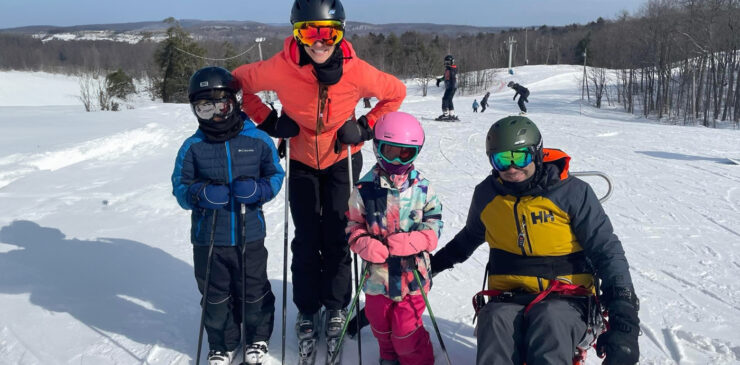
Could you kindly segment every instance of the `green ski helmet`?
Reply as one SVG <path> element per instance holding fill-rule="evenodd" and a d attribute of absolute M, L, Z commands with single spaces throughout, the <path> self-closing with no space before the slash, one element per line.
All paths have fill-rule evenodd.
<path fill-rule="evenodd" d="M 491 164 L 492 164 L 491 156 L 499 152 L 515 150 L 525 147 L 530 148 L 533 155 L 533 160 L 537 168 L 541 166 L 543 158 L 542 147 L 543 146 L 541 133 L 538 128 L 529 118 L 521 116 L 509 116 L 499 120 L 492 125 L 489 130 L 486 139 L 486 153 Z"/>

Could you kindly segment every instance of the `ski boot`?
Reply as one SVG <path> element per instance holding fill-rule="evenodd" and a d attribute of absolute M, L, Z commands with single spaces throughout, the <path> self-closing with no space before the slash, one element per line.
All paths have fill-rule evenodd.
<path fill-rule="evenodd" d="M 527 112 L 521 111 L 520 113 L 519 111 L 519 116 L 527 116 Z"/>
<path fill-rule="evenodd" d="M 230 365 L 233 359 L 234 355 L 234 351 L 220 351 L 210 350 L 208 354 L 208 365 Z"/>
<path fill-rule="evenodd" d="M 318 327 L 320 323 L 321 311 L 318 311 L 314 314 L 309 314 L 299 313 L 296 322 L 296 331 L 299 342 L 298 344 L 299 356 L 299 365 L 314 365 L 316 354 L 316 347 L 319 336 L 319 331 Z"/>
<path fill-rule="evenodd" d="M 246 357 L 243 364 L 252 365 L 262 365 L 266 364 L 266 356 L 268 352 L 268 346 L 267 342 L 263 341 L 259 341 L 254 343 L 247 346 L 246 351 Z"/>
<path fill-rule="evenodd" d="M 400 365 L 400 362 L 397 360 L 386 360 L 381 358 L 380 361 L 380 365 Z"/>
<path fill-rule="evenodd" d="M 448 117 L 448 121 L 459 121 L 459 117 L 458 119 L 457 115 L 451 115 Z"/>
<path fill-rule="evenodd" d="M 338 310 L 326 310 L 325 313 L 326 318 L 325 319 L 326 323 L 325 330 L 327 345 L 327 356 L 326 365 L 336 365 L 341 364 L 341 350 L 339 347 L 339 339 L 342 330 L 347 319 L 347 312 L 343 309 Z M 337 350 L 340 351 L 336 356 L 336 360 L 333 364 L 331 360 Z"/>

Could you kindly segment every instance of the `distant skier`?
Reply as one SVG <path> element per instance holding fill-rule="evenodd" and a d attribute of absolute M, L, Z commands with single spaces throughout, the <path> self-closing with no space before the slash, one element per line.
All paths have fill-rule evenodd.
<path fill-rule="evenodd" d="M 510 81 L 507 86 L 515 90 L 516 92 L 512 100 L 516 100 L 516 97 L 519 96 L 518 105 L 520 109 L 520 115 L 526 115 L 527 109 L 524 103 L 527 102 L 528 104 L 528 97 L 530 93 L 527 88 L 517 83 Z"/>
<path fill-rule="evenodd" d="M 475 113 L 479 112 L 478 111 L 479 104 L 475 98 L 474 101 L 472 105 L 473 111 Z"/>
<path fill-rule="evenodd" d="M 488 106 L 488 99 L 490 95 L 490 92 L 487 92 L 482 99 L 480 103 L 481 109 L 481 111 L 479 112 L 483 113 L 486 109 Z"/>
<path fill-rule="evenodd" d="M 273 141 L 240 113 L 237 97 L 239 82 L 226 70 L 219 67 L 206 67 L 195 72 L 190 79 L 188 91 L 191 108 L 198 121 L 199 129 L 184 142 L 178 153 L 172 178 L 173 193 L 182 209 L 191 210 L 191 241 L 193 245 L 194 270 L 198 288 L 203 296 L 202 304 L 205 308 L 205 325 L 210 350 L 208 356 L 208 365 L 229 365 L 241 340 L 247 347 L 245 364 L 261 364 L 268 350 L 267 344 L 273 331 L 275 298 L 272 292 L 266 269 L 268 253 L 264 243 L 266 232 L 262 205 L 276 196 L 282 185 L 284 174 Z M 240 323 L 245 326 L 245 339 L 240 339 Z M 209 274 L 205 274 L 211 258 Z M 213 244 L 212 256 L 208 251 Z"/>
<path fill-rule="evenodd" d="M 454 57 L 451 55 L 447 55 L 444 59 L 445 72 L 443 77 L 437 79 L 436 86 L 439 87 L 440 83 L 444 80 L 445 90 L 442 100 L 442 108 L 443 114 L 437 117 L 436 119 L 442 121 L 452 121 L 459 120 L 454 111 L 453 98 L 457 88 L 457 80 L 456 76 L 457 72 L 457 67 L 454 63 Z"/>
<path fill-rule="evenodd" d="M 364 97 L 363 100 L 364 108 L 366 108 L 367 109 L 372 108 L 371 102 L 369 97 Z"/>
<path fill-rule="evenodd" d="M 488 290 L 477 294 L 476 298 L 490 298 L 490 302 L 477 301 L 477 364 L 572 364 L 575 353 L 589 348 L 601 330 L 599 304 L 608 310 L 610 328 L 596 340 L 597 354 L 606 356 L 605 364 L 633 365 L 639 361 L 639 302 L 634 290 L 624 249 L 598 199 L 588 184 L 568 174 L 569 156 L 559 150 L 543 149 L 541 134 L 535 124 L 526 117 L 510 116 L 493 123 L 487 135 L 485 149 L 494 172 L 475 188 L 465 227 L 448 243 L 431 258 L 433 271 L 439 273 L 467 260 L 485 241 L 490 247 L 487 266 Z"/>
<path fill-rule="evenodd" d="M 363 290 L 366 295 L 365 313 L 379 345 L 381 365 L 430 365 L 434 363 L 433 350 L 428 333 L 423 327 L 422 316 L 425 309 L 425 302 L 421 290 L 428 292 L 431 287 L 429 264 L 429 253 L 436 248 L 443 224 L 441 218 L 442 206 L 427 180 L 414 167 L 413 163 L 423 146 L 425 139 L 424 132 L 418 120 L 408 113 L 392 112 L 381 117 L 375 126 L 373 148 L 378 163 L 357 183 L 350 196 L 347 231 L 351 250 L 357 253 L 365 260 L 364 267 L 367 272 L 367 278 Z M 418 270 L 422 283 L 420 287 L 415 279 L 414 270 Z"/>

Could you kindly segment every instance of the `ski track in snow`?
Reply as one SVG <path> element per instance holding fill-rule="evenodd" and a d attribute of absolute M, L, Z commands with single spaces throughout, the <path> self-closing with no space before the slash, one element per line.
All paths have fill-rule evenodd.
<path fill-rule="evenodd" d="M 189 243 L 189 213 L 180 209 L 171 194 L 170 176 L 178 146 L 198 127 L 187 105 L 142 104 L 138 109 L 112 113 L 86 113 L 67 107 L 14 107 L 12 94 L 0 106 L 11 118 L 0 120 L 2 131 L 18 135 L 18 140 L 0 137 L 0 279 L 0 326 L 0 364 L 194 364 L 200 308 L 192 274 L 192 252 Z M 606 171 L 614 180 L 614 194 L 604 206 L 626 251 L 641 304 L 641 364 L 740 364 L 740 283 L 740 231 L 736 228 L 740 213 L 740 166 L 726 164 L 726 156 L 739 156 L 738 131 L 663 125 L 621 112 L 620 108 L 598 110 L 580 103 L 579 66 L 520 66 L 514 76 L 498 73 L 499 85 L 514 80 L 530 88 L 529 116 L 543 131 L 545 147 L 561 148 L 572 156 L 571 171 Z M 444 226 L 440 247 L 464 226 L 474 187 L 491 172 L 484 148 L 486 131 L 495 120 L 518 111 L 509 88 L 493 89 L 486 112 L 473 114 L 469 106 L 478 95 L 456 96 L 461 123 L 431 121 L 439 113 L 442 90 L 430 89 L 430 96 L 422 98 L 417 84 L 408 83 L 408 96 L 401 109 L 421 118 L 428 139 L 415 165 L 432 183 L 444 205 Z M 481 287 L 489 248 L 484 244 L 464 263 L 436 277 L 429 299 L 454 364 L 474 364 L 475 346 L 470 299 Z M 279 363 L 282 293 L 284 191 L 264 207 L 267 228 L 268 272 L 276 298 L 275 330 L 270 345 L 271 363 Z M 295 363 L 297 343 L 292 330 L 296 313 L 292 300 L 292 284 L 288 277 L 287 362 Z M 377 363 L 377 343 L 368 329 L 362 332 L 363 363 Z M 446 364 L 427 312 L 423 317 L 434 347 L 436 364 Z M 345 364 L 356 362 L 357 341 L 347 340 L 343 356 Z M 94 297 L 65 282 L 67 271 L 79 276 L 79 284 L 96 291 Z M 375 162 L 371 145 L 364 144 L 363 176 Z M 607 186 L 598 178 L 583 177 L 600 196 Z M 19 129 L 40 118 L 48 121 L 42 129 Z M 590 350 L 587 365 L 601 363 Z M 79 126 L 73 133 L 67 133 L 69 126 Z M 368 112 L 359 105 L 357 115 Z M 13 81 L 24 75 L 12 74 Z"/>

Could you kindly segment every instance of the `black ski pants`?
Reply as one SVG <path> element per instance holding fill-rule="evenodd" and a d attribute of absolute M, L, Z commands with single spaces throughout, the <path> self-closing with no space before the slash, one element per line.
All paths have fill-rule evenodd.
<path fill-rule="evenodd" d="M 316 313 L 322 306 L 333 310 L 346 308 L 351 298 L 351 258 L 345 232 L 347 221 L 346 215 L 350 191 L 347 158 L 321 170 L 312 168 L 294 160 L 290 161 L 289 191 L 290 207 L 295 229 L 295 234 L 291 244 L 292 258 L 291 266 L 293 289 L 293 301 L 301 313 L 310 314 Z M 352 156 L 353 181 L 357 182 L 362 166 L 362 155 L 358 152 Z"/>
<path fill-rule="evenodd" d="M 239 246 L 214 246 L 213 250 L 205 317 L 205 324 L 210 350 L 231 351 L 237 348 L 240 342 L 240 325 L 242 321 L 241 298 L 245 300 L 246 345 L 259 341 L 269 341 L 274 327 L 275 298 L 272 292 L 266 269 L 268 253 L 264 245 L 264 238 Z M 209 246 L 194 246 L 193 252 L 195 275 L 199 291 L 204 294 Z M 242 293 L 242 248 L 246 248 L 246 292 Z"/>
<path fill-rule="evenodd" d="M 585 303 L 578 299 L 547 298 L 533 306 L 529 312 L 524 314 L 525 304 L 492 301 L 480 310 L 477 331 L 477 365 L 503 364 L 522 365 L 572 364 L 576 347 L 584 336 L 587 330 Z"/>
<path fill-rule="evenodd" d="M 446 88 L 442 99 L 442 109 L 443 111 L 454 110 L 454 105 L 452 100 L 456 91 L 456 88 Z"/>
<path fill-rule="evenodd" d="M 518 105 L 521 111 L 526 113 L 527 111 L 527 109 L 525 105 L 525 102 L 528 102 L 528 99 L 529 93 L 527 93 L 523 95 L 520 95 L 518 101 Z"/>

